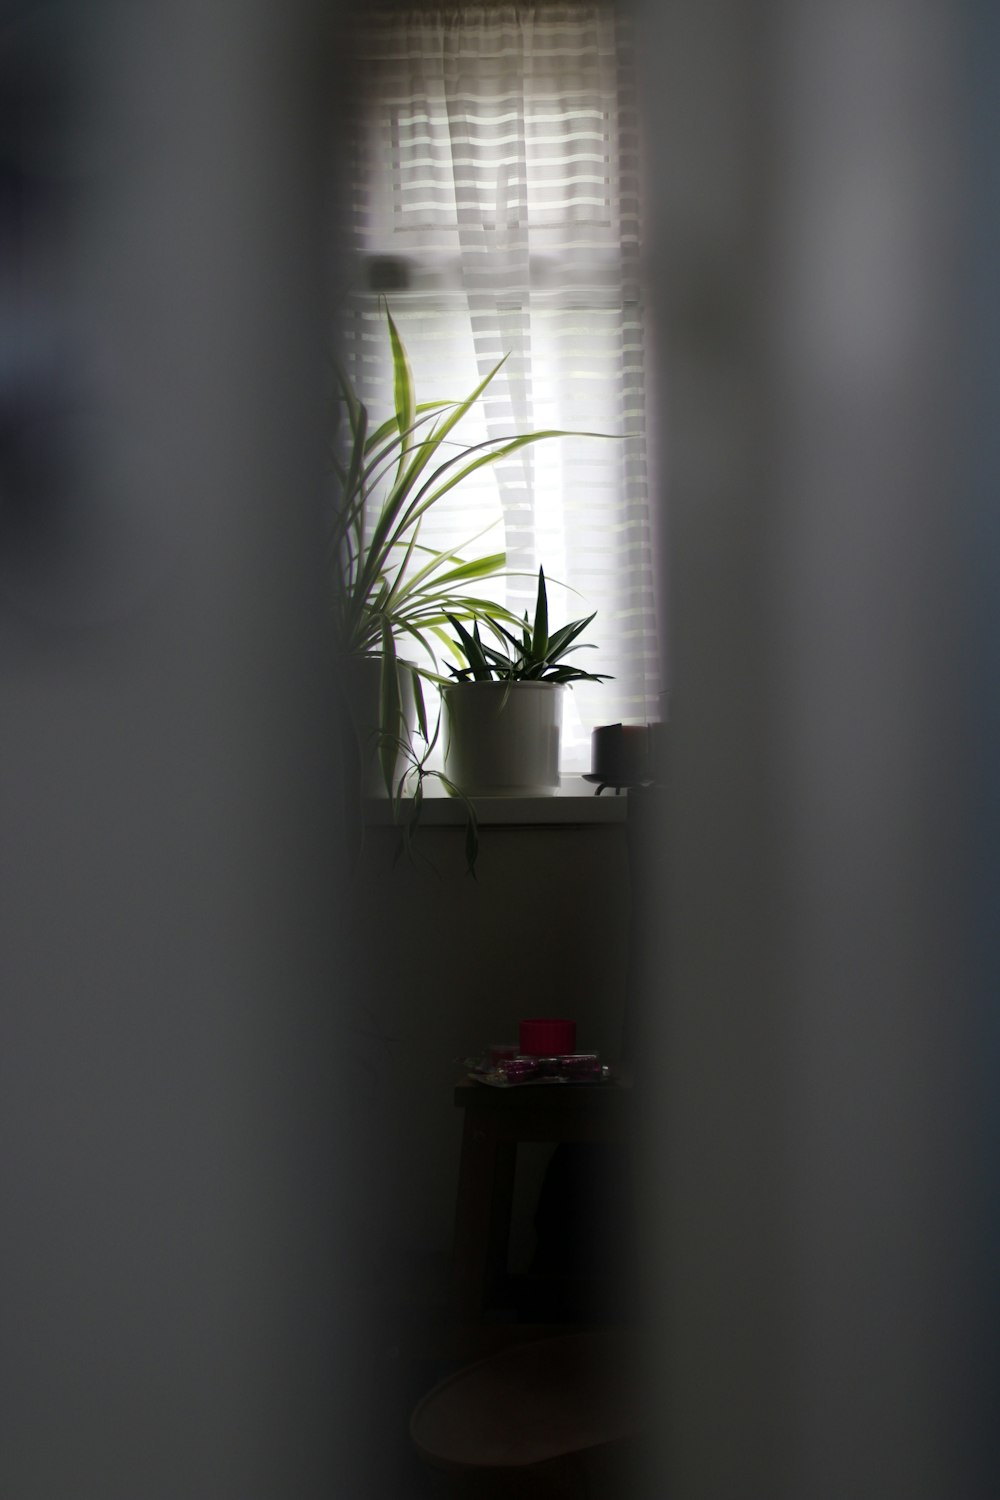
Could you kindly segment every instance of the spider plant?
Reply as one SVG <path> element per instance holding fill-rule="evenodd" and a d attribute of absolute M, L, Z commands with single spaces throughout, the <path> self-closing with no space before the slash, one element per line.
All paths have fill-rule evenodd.
<path fill-rule="evenodd" d="M 336 499 L 328 549 L 334 580 L 334 623 L 340 655 L 378 658 L 382 666 L 378 739 L 382 773 L 390 796 L 397 756 L 405 730 L 401 713 L 400 672 L 405 670 L 412 679 L 419 732 L 427 744 L 431 743 L 421 679 L 441 683 L 437 652 L 451 647 L 444 626 L 453 621 L 519 624 L 511 612 L 474 592 L 476 585 L 505 571 L 506 553 L 466 556 L 478 537 L 455 549 L 436 550 L 420 542 L 421 523 L 433 506 L 479 469 L 498 463 L 529 444 L 568 433 L 547 430 L 462 445 L 453 436 L 458 425 L 491 384 L 507 356 L 461 401 L 417 402 L 409 358 L 394 321 L 385 308 L 393 371 L 393 411 L 376 426 L 345 372 L 337 370 L 339 427 L 346 415 L 346 440 L 335 444 Z M 409 662 L 399 653 L 407 644 L 419 646 L 423 661 Z M 423 772 L 426 756 L 403 775 Z"/>
<path fill-rule="evenodd" d="M 549 633 L 548 604 L 544 570 L 540 567 L 533 624 L 526 613 L 519 623 L 520 633 L 517 637 L 494 612 L 486 617 L 498 643 L 495 647 L 482 640 L 477 619 L 470 631 L 457 614 L 447 617 L 457 636 L 456 645 L 467 665 L 447 668 L 456 683 L 475 681 L 545 681 L 562 684 L 578 681 L 607 681 L 607 674 L 592 673 L 564 662 L 563 658 L 571 652 L 581 649 L 593 649 L 592 644 L 578 642 L 578 638 L 595 617 L 596 612 Z"/>

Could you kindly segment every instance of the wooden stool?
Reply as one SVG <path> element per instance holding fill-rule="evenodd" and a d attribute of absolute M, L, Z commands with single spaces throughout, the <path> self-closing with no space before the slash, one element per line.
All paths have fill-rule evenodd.
<path fill-rule="evenodd" d="M 614 1497 L 629 1493 L 628 1478 L 642 1424 L 642 1378 L 637 1335 L 605 1328 L 512 1346 L 449 1377 L 424 1396 L 413 1412 L 409 1431 L 419 1454 L 439 1475 L 443 1494 L 495 1500 L 508 1496 L 546 1500 L 550 1497 Z"/>
<path fill-rule="evenodd" d="M 465 1113 L 455 1224 L 452 1294 L 453 1309 L 461 1324 L 477 1324 L 505 1275 L 517 1149 L 520 1142 L 621 1142 L 631 1137 L 632 1090 L 624 1081 L 592 1086 L 575 1085 L 496 1089 L 473 1081 L 457 1084 L 453 1100 Z"/>

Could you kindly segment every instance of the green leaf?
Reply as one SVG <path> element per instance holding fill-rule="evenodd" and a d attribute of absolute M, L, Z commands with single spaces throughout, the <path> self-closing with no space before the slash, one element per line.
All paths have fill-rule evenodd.
<path fill-rule="evenodd" d="M 439 599 L 455 586 L 499 575 L 504 565 L 507 554 L 501 552 L 482 558 L 467 561 L 448 551 L 431 554 L 429 561 L 406 578 L 398 591 L 397 598 L 399 602 L 413 599 L 420 603 L 427 597 Z"/>
<path fill-rule="evenodd" d="M 496 464 L 511 454 L 532 443 L 571 434 L 558 430 L 546 430 L 504 440 L 490 439 L 467 448 L 438 467 L 420 489 L 403 517 L 404 524 L 408 524 L 470 475 L 482 467 Z M 472 453 L 485 448 L 491 449 L 452 474 L 442 483 L 437 483 L 451 468 Z"/>
<path fill-rule="evenodd" d="M 429 740 L 427 715 L 421 680 L 421 673 L 413 667 L 410 671 L 418 730 L 425 743 Z"/>
<path fill-rule="evenodd" d="M 389 441 L 394 445 L 398 442 L 398 437 L 407 435 L 399 433 L 398 416 L 396 414 L 385 420 L 366 441 L 366 455 L 370 453 L 377 447 Z M 408 431 L 412 433 L 433 416 L 456 404 L 449 401 L 438 401 L 436 402 L 420 403 L 415 406 L 415 413 L 421 420 L 415 421 Z"/>
<path fill-rule="evenodd" d="M 491 663 L 506 673 L 513 671 L 516 663 L 506 654 L 496 650 L 488 645 L 483 645 L 484 656 L 488 659 L 488 664 Z"/>
<path fill-rule="evenodd" d="M 438 575 L 435 581 L 435 587 L 448 586 L 458 583 L 481 580 L 499 573 L 506 564 L 506 552 L 502 551 L 481 558 L 468 561 L 461 561 L 454 567 Z M 455 554 L 439 554 L 439 561 L 444 560 Z"/>
<path fill-rule="evenodd" d="M 479 847 L 478 826 L 474 813 L 467 819 L 465 834 L 464 849 L 468 873 L 475 879 Z"/>
<path fill-rule="evenodd" d="M 551 661 L 559 659 L 569 648 L 571 644 L 593 620 L 597 616 L 595 612 L 584 619 L 573 622 L 557 631 L 550 640 L 546 657 Z"/>
<path fill-rule="evenodd" d="M 382 664 L 380 684 L 380 727 L 378 748 L 381 769 L 388 796 L 393 796 L 393 779 L 398 751 L 399 734 L 402 718 L 397 662 L 394 638 L 391 629 L 384 620 L 382 626 Z"/>
<path fill-rule="evenodd" d="M 406 574 L 412 553 L 416 544 L 419 532 L 417 527 L 406 548 L 402 559 L 396 567 L 396 579 L 384 597 L 381 606 L 386 612 L 390 611 L 406 588 Z"/>
<path fill-rule="evenodd" d="M 467 872 L 476 879 L 476 867 L 479 850 L 479 824 L 474 804 L 461 788 L 443 773 L 436 772 L 437 777 L 451 796 L 461 801 L 466 813 L 465 852 Z"/>
<path fill-rule="evenodd" d="M 400 458 L 400 467 L 404 463 L 407 447 L 406 437 L 412 429 L 415 416 L 415 402 L 412 372 L 406 351 L 387 306 L 386 317 L 388 325 L 392 352 L 394 392 L 396 420 L 402 443 Z"/>
<path fill-rule="evenodd" d="M 409 441 L 431 421 L 434 414 L 452 407 L 454 402 L 425 404 L 423 409 L 427 413 L 414 420 L 410 427 L 400 432 L 396 415 L 386 421 L 379 430 L 381 442 L 377 449 L 374 440 L 368 440 L 364 480 L 372 489 L 386 479 L 393 466 L 398 464 L 398 455 L 402 447 L 412 450 L 420 445 Z M 419 440 L 420 444 L 434 444 L 436 429 L 432 424 L 429 432 Z"/>
<path fill-rule="evenodd" d="M 532 634 L 531 647 L 532 654 L 538 658 L 544 659 L 547 654 L 548 642 L 548 622 L 547 599 L 543 567 L 539 567 L 539 571 L 534 626 Z"/>
<path fill-rule="evenodd" d="M 418 500 L 410 499 L 417 480 L 446 437 L 486 389 L 506 360 L 506 355 L 488 374 L 465 400 L 454 405 L 448 417 L 434 429 L 429 437 L 415 446 L 409 464 L 404 468 L 402 462 L 395 482 L 378 518 L 371 544 L 372 551 L 378 553 L 398 539 L 400 534 L 430 506 L 431 500 L 415 511 Z M 440 473 L 460 459 L 468 449 L 441 467 Z"/>
<path fill-rule="evenodd" d="M 523 641 L 519 641 L 498 619 L 493 619 L 490 623 L 495 631 L 513 647 L 516 653 L 520 656 L 523 649 Z"/>
<path fill-rule="evenodd" d="M 345 495 L 352 496 L 359 490 L 359 479 L 364 467 L 365 443 L 369 419 L 367 410 L 364 405 L 355 400 L 349 406 L 352 435 L 352 447 L 347 472 L 344 479 L 343 486 Z"/>
<path fill-rule="evenodd" d="M 448 615 L 448 620 L 458 636 L 461 649 L 474 675 L 478 678 L 489 675 L 488 663 L 484 654 L 477 623 L 471 634 L 457 617 Z"/>

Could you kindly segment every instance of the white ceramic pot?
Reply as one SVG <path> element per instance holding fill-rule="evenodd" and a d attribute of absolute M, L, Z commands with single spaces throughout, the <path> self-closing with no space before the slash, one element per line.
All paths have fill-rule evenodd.
<path fill-rule="evenodd" d="M 348 657 L 339 664 L 344 693 L 363 770 L 363 795 L 373 797 L 387 797 L 387 791 L 378 750 L 379 746 L 381 676 L 382 661 L 380 657 Z M 400 669 L 399 677 L 402 719 L 401 736 L 411 743 L 416 717 L 411 672 Z M 397 756 L 393 780 L 394 788 L 408 761 L 401 750 Z"/>
<path fill-rule="evenodd" d="M 542 681 L 500 682 L 491 681 L 450 684 L 441 689 L 444 712 L 445 772 L 469 796 L 552 795 L 558 787 L 563 684 Z"/>

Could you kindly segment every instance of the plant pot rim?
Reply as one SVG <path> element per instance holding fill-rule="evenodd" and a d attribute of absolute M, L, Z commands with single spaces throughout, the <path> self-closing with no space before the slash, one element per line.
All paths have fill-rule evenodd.
<path fill-rule="evenodd" d="M 517 679 L 511 681 L 490 679 L 477 681 L 454 682 L 443 684 L 440 689 L 442 694 L 454 691 L 465 691 L 469 689 L 501 691 L 508 693 L 513 690 L 531 689 L 562 690 L 567 684 L 553 681 Z"/>

